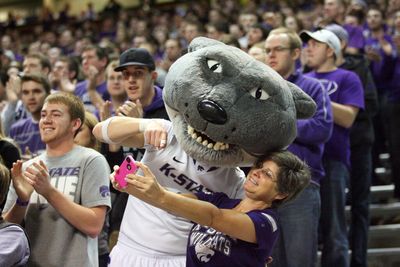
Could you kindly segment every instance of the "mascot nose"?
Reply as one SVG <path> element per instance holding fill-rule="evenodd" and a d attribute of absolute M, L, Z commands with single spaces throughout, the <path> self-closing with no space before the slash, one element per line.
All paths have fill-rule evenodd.
<path fill-rule="evenodd" d="M 197 108 L 202 118 L 212 123 L 217 124 L 222 124 L 226 123 L 227 119 L 227 115 L 225 110 L 218 104 L 215 102 L 211 100 L 203 100 L 198 103 Z"/>

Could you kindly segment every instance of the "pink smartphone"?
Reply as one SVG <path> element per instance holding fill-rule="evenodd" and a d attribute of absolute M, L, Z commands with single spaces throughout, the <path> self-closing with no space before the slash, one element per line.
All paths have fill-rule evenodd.
<path fill-rule="evenodd" d="M 132 156 L 127 156 L 120 166 L 118 170 L 116 172 L 114 178 L 115 180 L 121 188 L 123 188 L 127 186 L 127 182 L 125 181 L 125 177 L 129 174 L 134 173 L 137 171 L 137 167 L 135 163 L 135 161 Z"/>

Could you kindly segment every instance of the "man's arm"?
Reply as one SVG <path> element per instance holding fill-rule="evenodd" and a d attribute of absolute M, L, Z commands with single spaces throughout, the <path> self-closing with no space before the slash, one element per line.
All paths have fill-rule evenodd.
<path fill-rule="evenodd" d="M 43 195 L 52 206 L 72 225 L 80 231 L 89 236 L 93 238 L 97 237 L 101 231 L 104 223 L 107 206 L 98 206 L 90 208 L 84 207 L 70 200 L 63 194 L 53 187 L 52 190 Z"/>
<path fill-rule="evenodd" d="M 331 103 L 329 96 L 320 83 L 317 83 L 312 89 L 307 92 L 313 99 L 317 106 L 316 111 L 312 118 L 306 119 L 297 120 L 297 136 L 295 142 L 303 144 L 317 144 L 324 143 L 329 140 L 332 132 L 333 123 L 333 119 Z"/>
<path fill-rule="evenodd" d="M 352 126 L 357 115 L 359 110 L 359 108 L 353 106 L 340 104 L 332 101 L 331 103 L 334 121 L 334 123 L 345 128 L 349 128 Z"/>
<path fill-rule="evenodd" d="M 6 208 L 10 207 L 7 212 L 3 214 L 4 219 L 10 222 L 21 224 L 25 216 L 26 210 L 32 193 L 34 189 L 26 180 L 22 172 L 22 162 L 23 161 L 19 160 L 13 164 L 13 168 L 12 166 L 11 173 L 13 186 L 9 190 L 6 204 Z"/>
<path fill-rule="evenodd" d="M 100 232 L 104 223 L 107 206 L 101 205 L 89 208 L 80 205 L 67 198 L 66 196 L 51 185 L 48 171 L 46 166 L 41 160 L 40 163 L 34 163 L 26 169 L 24 174 L 28 183 L 32 185 L 36 192 L 44 197 L 60 214 L 65 219 L 77 229 L 87 235 L 93 238 L 97 236 Z"/>

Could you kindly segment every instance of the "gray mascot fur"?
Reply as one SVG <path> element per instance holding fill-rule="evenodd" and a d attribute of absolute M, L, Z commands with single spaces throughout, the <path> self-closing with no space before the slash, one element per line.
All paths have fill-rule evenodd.
<path fill-rule="evenodd" d="M 188 53 L 181 57 L 172 65 L 166 78 L 163 96 L 167 111 L 172 122 L 175 135 L 183 150 L 191 157 L 201 162 L 215 166 L 247 166 L 254 162 L 255 157 L 267 152 L 286 148 L 296 138 L 296 119 L 303 119 L 311 117 L 315 113 L 316 106 L 311 98 L 295 85 L 285 80 L 277 73 L 266 65 L 254 59 L 243 51 L 214 40 L 203 37 L 198 37 L 192 41 L 188 49 Z"/>

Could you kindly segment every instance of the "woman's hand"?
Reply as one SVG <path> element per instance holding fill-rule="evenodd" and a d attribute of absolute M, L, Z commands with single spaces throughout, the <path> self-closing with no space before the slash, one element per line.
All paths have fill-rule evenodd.
<path fill-rule="evenodd" d="M 114 172 L 110 174 L 109 178 L 112 185 L 114 189 L 115 189 L 121 192 L 125 192 L 124 188 L 121 188 L 117 182 L 115 180 L 115 175 L 117 172 L 119 168 L 119 167 L 120 166 L 116 165 L 115 164 L 113 168 Z"/>
<path fill-rule="evenodd" d="M 128 185 L 125 189 L 125 191 L 134 196 L 142 200 L 148 201 L 152 203 L 157 202 L 161 202 L 166 191 L 157 181 L 154 175 L 148 167 L 140 162 L 136 162 L 136 164 L 143 172 L 143 176 L 136 174 L 129 174 L 126 179 Z"/>

